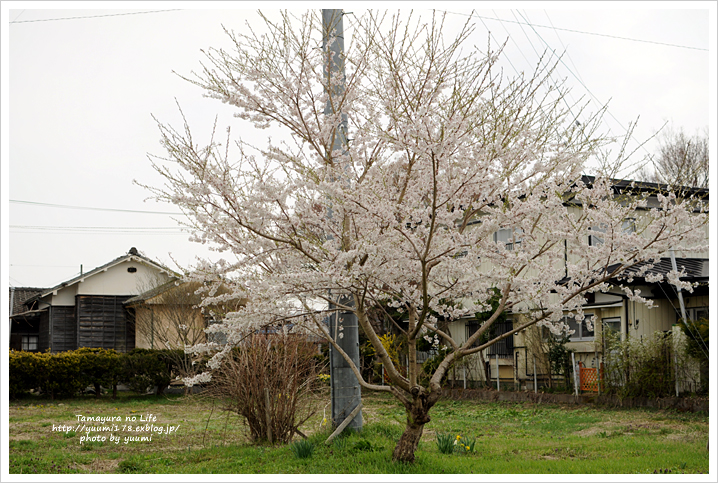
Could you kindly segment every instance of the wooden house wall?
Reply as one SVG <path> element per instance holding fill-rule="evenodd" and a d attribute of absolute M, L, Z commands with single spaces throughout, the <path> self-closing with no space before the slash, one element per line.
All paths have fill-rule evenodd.
<path fill-rule="evenodd" d="M 78 334 L 77 339 L 77 347 L 86 347 L 110 349 L 114 349 L 120 352 L 126 352 L 129 345 L 134 345 L 134 337 L 128 342 L 127 313 L 123 303 L 130 296 L 81 295 L 76 297 Z"/>
<path fill-rule="evenodd" d="M 22 336 L 21 334 L 12 332 L 10 335 L 10 350 L 13 350 L 18 351 L 22 350 Z"/>
<path fill-rule="evenodd" d="M 23 336 L 39 336 L 39 316 L 35 315 L 32 315 L 28 317 L 17 317 L 11 321 L 12 324 L 10 338 L 10 350 L 22 350 L 22 342 Z"/>
<path fill-rule="evenodd" d="M 49 314 L 49 310 L 40 314 L 39 320 L 38 343 L 38 351 L 43 352 L 50 348 L 50 333 Z"/>
<path fill-rule="evenodd" d="M 126 335 L 126 349 L 128 352 L 136 347 L 136 329 L 135 314 L 135 310 L 133 309 L 124 308 L 125 314 L 127 332 Z"/>
<path fill-rule="evenodd" d="M 77 349 L 77 336 L 75 312 L 75 307 L 71 306 L 51 306 L 50 323 L 50 332 L 51 340 L 50 347 L 53 353 Z"/>

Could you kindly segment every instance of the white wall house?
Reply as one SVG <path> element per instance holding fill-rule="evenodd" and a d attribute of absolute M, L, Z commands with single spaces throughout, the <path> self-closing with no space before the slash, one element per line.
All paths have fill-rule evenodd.
<path fill-rule="evenodd" d="M 127 253 L 105 264 L 51 288 L 44 289 L 24 302 L 25 310 L 19 314 L 13 314 L 10 318 L 32 317 L 36 320 L 37 340 L 34 349 L 41 351 L 49 349 L 53 353 L 85 347 L 114 349 L 124 353 L 135 348 L 135 335 L 131 312 L 124 305 L 125 301 L 141 292 L 149 280 L 167 280 L 175 274 L 165 267 L 143 256 L 133 247 Z"/>

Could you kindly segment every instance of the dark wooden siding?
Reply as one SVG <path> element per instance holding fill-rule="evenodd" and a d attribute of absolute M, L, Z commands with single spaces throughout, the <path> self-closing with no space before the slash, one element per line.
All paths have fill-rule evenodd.
<path fill-rule="evenodd" d="M 18 333 L 11 333 L 10 338 L 10 350 L 20 351 L 22 348 L 22 335 Z"/>
<path fill-rule="evenodd" d="M 22 342 L 23 336 L 39 336 L 39 324 L 40 318 L 37 314 L 24 317 L 17 317 L 12 320 L 12 327 L 10 337 L 10 350 L 22 350 Z M 38 349 L 39 347 L 39 338 L 38 340 Z M 36 348 L 33 352 L 37 352 Z"/>
<path fill-rule="evenodd" d="M 53 353 L 77 349 L 77 336 L 75 312 L 75 307 L 71 306 L 53 306 L 50 310 L 50 318 L 51 328 L 50 330 L 51 342 L 50 346 Z"/>
<path fill-rule="evenodd" d="M 50 346 L 50 333 L 49 314 L 49 310 L 40 314 L 39 321 L 39 332 L 38 347 L 39 351 L 43 352 L 47 350 Z"/>
<path fill-rule="evenodd" d="M 126 351 L 130 351 L 135 348 L 136 330 L 136 316 L 135 309 L 125 308 L 125 315 L 127 323 Z"/>
<path fill-rule="evenodd" d="M 127 326 L 127 313 L 123 303 L 130 296 L 112 296 L 80 295 L 76 297 L 78 334 L 77 335 L 77 347 L 86 347 L 112 349 L 125 353 L 128 349 L 128 341 L 134 347 L 134 337 L 130 337 Z"/>

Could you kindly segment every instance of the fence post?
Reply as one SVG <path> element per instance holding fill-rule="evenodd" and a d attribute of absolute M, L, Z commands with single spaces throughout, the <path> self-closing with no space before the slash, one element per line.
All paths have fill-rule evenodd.
<path fill-rule="evenodd" d="M 499 371 L 499 367 L 498 352 L 496 355 L 496 370 L 497 374 L 496 375 L 497 391 L 500 391 L 500 384 Z"/>
<path fill-rule="evenodd" d="M 535 356 L 533 356 L 533 368 L 534 384 L 534 388 L 536 394 L 537 392 L 537 378 L 536 369 Z"/>
<path fill-rule="evenodd" d="M 672 338 L 672 342 L 674 359 L 675 384 L 676 397 L 679 397 L 679 376 L 676 345 L 677 341 L 675 327 L 671 334 Z"/>
<path fill-rule="evenodd" d="M 574 379 L 575 392 L 575 396 L 578 396 L 579 386 L 577 375 L 575 359 L 575 354 L 572 352 L 571 354 Z"/>
<path fill-rule="evenodd" d="M 597 391 L 599 396 L 601 395 L 600 384 L 600 365 L 598 357 L 598 353 L 596 349 L 595 351 L 594 362 L 596 370 L 596 377 Z"/>

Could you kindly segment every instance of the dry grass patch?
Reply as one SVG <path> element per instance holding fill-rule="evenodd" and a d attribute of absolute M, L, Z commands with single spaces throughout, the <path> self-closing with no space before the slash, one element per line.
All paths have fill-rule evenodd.
<path fill-rule="evenodd" d="M 119 463 L 119 461 L 114 459 L 109 459 L 97 458 L 88 465 L 81 464 L 77 463 L 73 466 L 82 473 L 103 474 L 112 473 L 116 473 Z"/>

